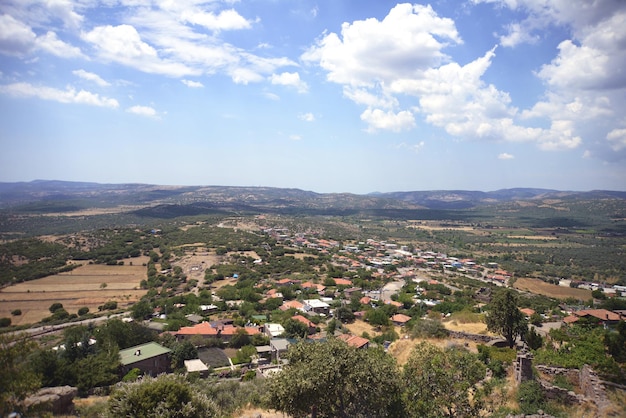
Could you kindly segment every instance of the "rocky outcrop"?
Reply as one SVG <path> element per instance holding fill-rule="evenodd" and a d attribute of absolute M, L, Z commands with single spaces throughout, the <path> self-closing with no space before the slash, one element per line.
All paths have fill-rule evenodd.
<path fill-rule="evenodd" d="M 77 388 L 69 386 L 62 386 L 58 387 L 53 387 L 43 388 L 33 395 L 26 398 L 23 403 L 26 410 L 31 411 L 50 412 L 55 415 L 72 413 L 74 408 L 73 401 L 78 392 Z"/>

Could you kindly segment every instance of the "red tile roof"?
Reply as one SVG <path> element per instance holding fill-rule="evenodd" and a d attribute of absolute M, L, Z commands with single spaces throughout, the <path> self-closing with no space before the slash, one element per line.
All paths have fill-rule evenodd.
<path fill-rule="evenodd" d="M 411 317 L 403 314 L 396 314 L 391 317 L 392 322 L 404 324 L 412 319 Z"/>
<path fill-rule="evenodd" d="M 361 348 L 369 344 L 369 340 L 365 338 L 347 334 L 344 334 L 338 337 L 338 338 L 344 341 L 349 345 L 353 346 L 357 348 Z"/>

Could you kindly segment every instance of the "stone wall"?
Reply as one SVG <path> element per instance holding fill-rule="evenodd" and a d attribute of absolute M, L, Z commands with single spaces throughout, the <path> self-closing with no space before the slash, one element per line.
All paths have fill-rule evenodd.
<path fill-rule="evenodd" d="M 485 335 L 477 334 L 473 334 L 464 332 L 454 331 L 449 331 L 449 336 L 452 338 L 463 339 L 471 341 L 478 343 L 488 343 L 497 338 Z"/>

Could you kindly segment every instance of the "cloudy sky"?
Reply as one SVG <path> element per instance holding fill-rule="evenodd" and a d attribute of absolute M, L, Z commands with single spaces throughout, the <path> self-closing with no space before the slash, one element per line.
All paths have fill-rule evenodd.
<path fill-rule="evenodd" d="M 290 187 L 321 192 L 359 193 L 439 189 L 492 190 L 515 187 L 539 187 L 565 190 L 626 189 L 626 0 L 444 0 L 427 3 L 401 3 L 377 0 L 5 0 L 0 4 L 0 181 L 47 179 L 117 183 L 134 182 L 175 185 L 217 185 Z"/>

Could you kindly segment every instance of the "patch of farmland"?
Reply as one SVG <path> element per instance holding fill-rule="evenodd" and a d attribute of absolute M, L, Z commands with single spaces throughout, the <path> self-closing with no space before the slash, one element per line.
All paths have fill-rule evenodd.
<path fill-rule="evenodd" d="M 538 279 L 526 278 L 519 278 L 515 281 L 514 286 L 516 289 L 523 290 L 536 294 L 543 295 L 554 298 L 561 299 L 574 298 L 580 300 L 589 300 L 592 296 L 590 290 L 566 287 L 550 284 Z"/>
<path fill-rule="evenodd" d="M 109 301 L 116 301 L 119 308 L 124 308 L 140 299 L 145 294 L 145 290 L 140 289 L 140 281 L 146 278 L 146 267 L 141 265 L 141 259 L 132 259 L 135 265 L 111 266 L 91 264 L 83 265 L 71 271 L 13 285 L 0 290 L 0 317 L 10 317 L 13 325 L 19 325 L 35 323 L 50 315 L 49 306 L 58 301 L 71 314 L 76 313 L 82 307 L 87 307 L 92 312 L 98 312 L 98 307 Z M 21 315 L 11 316 L 11 312 L 17 309 L 21 310 Z"/>

